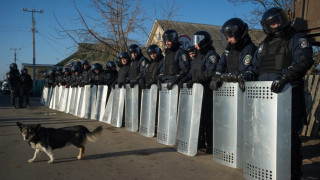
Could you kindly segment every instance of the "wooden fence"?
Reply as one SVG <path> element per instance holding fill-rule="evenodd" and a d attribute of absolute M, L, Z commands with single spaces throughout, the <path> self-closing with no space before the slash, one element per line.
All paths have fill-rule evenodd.
<path fill-rule="evenodd" d="M 305 98 L 306 102 L 307 118 L 307 125 L 304 125 L 301 135 L 306 136 L 318 136 L 319 134 L 319 129 L 320 123 L 319 125 L 320 117 L 320 108 L 319 104 L 320 98 L 320 75 L 307 75 L 305 78 Z"/>

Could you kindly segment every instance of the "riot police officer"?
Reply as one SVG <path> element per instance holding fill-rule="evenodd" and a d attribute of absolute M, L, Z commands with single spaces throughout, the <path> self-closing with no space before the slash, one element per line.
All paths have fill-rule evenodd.
<path fill-rule="evenodd" d="M 190 61 L 191 60 L 194 60 L 198 54 L 197 50 L 194 45 L 189 45 L 191 46 L 188 46 L 186 50 L 189 56 Z"/>
<path fill-rule="evenodd" d="M 211 79 L 216 69 L 216 66 L 220 58 L 212 45 L 213 42 L 211 36 L 208 32 L 204 31 L 199 31 L 194 33 L 192 37 L 192 42 L 195 46 L 195 47 L 199 52 L 198 56 L 191 62 L 191 67 L 190 71 L 187 76 L 182 79 L 179 83 L 179 86 L 182 87 L 182 83 L 187 82 L 187 87 L 192 88 L 193 83 L 198 83 L 202 84 L 204 88 L 201 115 L 200 123 L 199 144 L 198 143 L 199 148 L 204 147 L 204 139 L 207 145 L 206 149 L 206 153 L 212 153 L 213 133 L 213 120 L 212 111 L 213 107 L 212 96 L 212 92 L 209 88 L 210 79 Z"/>
<path fill-rule="evenodd" d="M 13 108 L 17 108 L 15 104 L 15 99 L 17 95 L 19 98 L 19 108 L 22 108 L 23 99 L 22 98 L 22 93 L 21 82 L 22 84 L 21 74 L 20 74 L 16 63 L 12 63 L 11 65 L 10 63 L 10 70 L 7 74 L 7 78 L 9 82 L 11 89 L 11 103 L 13 107 Z"/>
<path fill-rule="evenodd" d="M 146 88 L 150 89 L 150 88 L 152 84 L 156 84 L 158 80 L 158 77 L 162 68 L 163 64 L 163 60 L 164 56 L 162 55 L 162 51 L 157 45 L 153 44 L 149 46 L 148 45 L 147 52 L 150 59 L 149 62 L 144 70 L 142 78 L 140 80 L 139 84 L 141 89 L 145 89 Z"/>
<path fill-rule="evenodd" d="M 118 76 L 118 71 L 116 69 L 116 63 L 113 61 L 108 61 L 106 64 L 105 79 L 105 81 L 106 85 L 111 86 L 116 80 Z"/>
<path fill-rule="evenodd" d="M 78 84 L 82 87 L 86 85 L 89 85 L 90 83 L 90 78 L 92 75 L 91 67 L 89 61 L 87 60 L 82 60 L 81 63 L 81 71 L 82 71 L 81 75 L 82 79 L 80 84 Z"/>
<path fill-rule="evenodd" d="M 81 73 L 80 66 L 79 66 L 75 64 L 72 68 L 71 71 L 73 74 L 73 76 L 71 76 L 71 87 L 78 87 L 82 80 L 81 75 Z"/>
<path fill-rule="evenodd" d="M 104 75 L 102 71 L 103 71 L 102 66 L 102 65 L 98 63 L 94 63 L 96 64 L 93 64 L 91 70 L 92 68 L 93 73 L 91 77 L 90 78 L 90 83 L 91 87 L 94 85 L 98 86 L 99 85 L 103 85 L 105 84 L 104 79 Z"/>
<path fill-rule="evenodd" d="M 32 91 L 33 85 L 33 79 L 32 81 L 30 74 L 29 76 L 27 68 L 23 68 L 21 71 L 22 87 L 22 96 L 25 97 L 26 102 L 26 106 L 27 108 L 30 107 L 30 99 L 29 101 L 30 94 L 31 89 Z"/>
<path fill-rule="evenodd" d="M 117 62 L 116 62 L 119 68 L 117 80 L 113 83 L 112 87 L 114 88 L 116 83 L 117 83 L 119 88 L 121 88 L 127 84 L 128 82 L 129 84 L 129 77 L 128 79 L 130 68 L 130 63 L 131 59 L 129 54 L 126 52 L 120 52 L 117 58 Z"/>
<path fill-rule="evenodd" d="M 63 78 L 63 71 L 62 73 L 63 69 L 62 67 L 58 67 L 56 72 L 55 79 L 55 85 L 56 85 L 60 86 Z"/>
<path fill-rule="evenodd" d="M 222 27 L 221 32 L 222 35 L 228 43 L 226 48 L 222 55 L 222 56 L 217 66 L 216 74 L 212 80 L 209 87 L 213 90 L 217 90 L 221 86 L 223 82 L 238 82 L 241 78 L 245 78 L 247 80 L 253 80 L 254 76 L 252 74 L 251 69 L 251 62 L 256 49 L 256 47 L 253 43 L 248 33 L 248 25 L 239 18 L 232 18 L 225 22 Z M 244 81 L 242 80 L 240 84 L 240 88 L 244 91 Z"/>
<path fill-rule="evenodd" d="M 52 69 L 48 70 L 48 87 L 54 87 L 55 85 L 55 80 L 56 70 L 55 69 Z"/>
<path fill-rule="evenodd" d="M 176 84 L 188 73 L 190 66 L 189 58 L 186 51 L 178 46 L 182 45 L 181 44 L 178 40 L 178 33 L 174 30 L 166 30 L 163 34 L 162 36 L 163 42 L 166 46 L 166 48 L 164 52 L 165 56 L 163 64 L 163 70 L 160 71 L 164 73 L 159 75 L 158 85 L 158 89 L 161 90 L 161 83 L 167 83 L 167 89 L 171 90 L 174 84 Z"/>
<path fill-rule="evenodd" d="M 45 87 L 49 87 L 49 81 L 48 76 L 49 78 L 48 73 L 46 70 L 43 74 L 44 76 L 44 85 Z"/>
<path fill-rule="evenodd" d="M 130 69 L 129 73 L 130 87 L 133 88 L 135 84 L 138 84 L 141 77 L 141 75 L 148 61 L 144 56 L 142 52 L 140 47 L 136 44 L 133 44 L 129 46 L 128 51 L 131 57 Z"/>
<path fill-rule="evenodd" d="M 301 150 L 301 142 L 298 135 L 299 130 L 302 128 L 303 123 L 303 119 L 305 115 L 304 96 L 304 85 L 303 78 L 308 70 L 313 64 L 314 62 L 312 58 L 312 48 L 309 42 L 303 34 L 295 32 L 291 25 L 291 23 L 285 11 L 280 8 L 276 7 L 268 10 L 263 14 L 261 22 L 264 31 L 267 36 L 263 42 L 259 45 L 252 62 L 254 72 L 258 77 L 258 81 L 273 81 L 270 90 L 275 93 L 281 93 L 281 92 L 286 84 L 291 84 L 292 88 L 292 95 L 291 134 L 291 179 L 300 179 L 301 175 L 301 167 L 302 163 Z"/>
<path fill-rule="evenodd" d="M 72 82 L 71 75 L 71 71 L 69 67 L 65 67 L 63 70 L 63 77 L 62 84 L 65 88 L 69 88 L 70 87 Z"/>

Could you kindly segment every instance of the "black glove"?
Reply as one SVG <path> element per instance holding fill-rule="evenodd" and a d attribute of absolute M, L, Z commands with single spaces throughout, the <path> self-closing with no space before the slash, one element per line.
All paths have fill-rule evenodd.
<path fill-rule="evenodd" d="M 233 74 L 229 73 L 225 73 L 221 75 L 221 80 L 225 82 L 238 82 L 239 78 L 238 75 Z"/>
<path fill-rule="evenodd" d="M 217 75 L 212 78 L 210 83 L 209 86 L 211 90 L 218 90 L 222 85 L 223 81 L 221 80 L 221 76 L 219 75 Z"/>
<path fill-rule="evenodd" d="M 134 82 L 130 82 L 130 88 L 134 88 L 135 83 Z"/>
<path fill-rule="evenodd" d="M 146 88 L 149 89 L 150 89 L 153 83 L 151 80 L 150 82 L 146 83 Z"/>
<path fill-rule="evenodd" d="M 253 81 L 255 80 L 255 76 L 253 72 L 249 71 L 248 71 L 240 75 L 239 76 L 239 82 L 238 80 L 240 90 L 243 92 L 245 91 L 245 82 L 248 81 Z"/>
<path fill-rule="evenodd" d="M 91 88 L 95 85 L 91 84 L 90 87 Z"/>
<path fill-rule="evenodd" d="M 111 88 L 115 89 L 116 80 L 115 82 L 111 84 Z"/>
<path fill-rule="evenodd" d="M 186 87 L 190 89 L 191 88 L 192 88 L 194 82 L 191 80 L 189 80 L 186 85 Z"/>
<path fill-rule="evenodd" d="M 168 83 L 167 84 L 167 89 L 170 90 L 172 89 L 175 83 L 174 82 L 170 82 Z"/>
<path fill-rule="evenodd" d="M 146 85 L 145 85 L 144 81 L 140 81 L 139 83 L 139 87 L 142 89 L 146 89 Z M 131 84 L 130 83 L 130 85 L 131 85 Z"/>
<path fill-rule="evenodd" d="M 270 90 L 271 88 L 271 92 L 278 93 L 280 93 L 283 89 L 286 84 L 289 83 L 289 79 L 288 79 L 287 75 L 282 75 L 284 76 L 281 76 L 275 79 L 272 84 Z"/>
<path fill-rule="evenodd" d="M 183 88 L 183 83 L 184 83 L 188 82 L 189 78 L 187 76 L 183 78 L 182 78 L 180 82 L 178 83 L 178 87 L 181 88 Z"/>
<path fill-rule="evenodd" d="M 121 87 L 125 84 L 123 83 L 119 83 L 118 86 L 118 88 L 123 88 Z"/>

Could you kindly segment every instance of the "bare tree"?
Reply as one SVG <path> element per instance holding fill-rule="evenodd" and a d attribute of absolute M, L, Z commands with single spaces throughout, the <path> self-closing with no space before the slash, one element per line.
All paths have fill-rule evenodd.
<path fill-rule="evenodd" d="M 245 14 L 244 17 L 244 21 L 246 21 L 251 28 L 258 27 L 260 27 L 260 21 L 262 16 L 264 12 L 270 8 L 275 7 L 279 7 L 288 11 L 289 12 L 287 13 L 292 12 L 292 0 L 227 0 L 230 2 L 234 4 L 235 6 L 240 4 L 244 5 L 245 4 L 252 4 L 256 6 L 251 10 L 250 9 L 249 14 Z"/>
<path fill-rule="evenodd" d="M 149 32 L 143 23 L 155 17 L 146 17 L 146 11 L 142 11 L 141 0 L 90 0 L 93 9 L 97 12 L 98 16 L 86 16 L 79 10 L 75 1 L 74 2 L 74 7 L 78 14 L 78 19 L 75 20 L 80 24 L 80 28 L 69 30 L 56 19 L 60 28 L 59 32 L 62 33 L 63 37 L 71 38 L 79 47 L 83 42 L 95 44 L 95 46 L 86 46 L 82 47 L 94 53 L 94 51 L 108 53 L 111 57 L 116 57 L 120 51 L 126 51 L 129 45 L 133 43 L 139 44 L 139 40 L 131 39 L 129 38 L 132 33 L 141 34 L 147 37 Z M 177 9 L 173 8 L 175 3 L 170 4 L 170 0 L 167 0 L 167 8 L 161 5 L 161 9 L 166 16 L 161 16 L 170 19 L 174 18 Z"/>

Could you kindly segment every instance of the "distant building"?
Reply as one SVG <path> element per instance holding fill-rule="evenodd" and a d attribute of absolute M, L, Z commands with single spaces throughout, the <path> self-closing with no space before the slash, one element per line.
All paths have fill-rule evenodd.
<path fill-rule="evenodd" d="M 194 23 L 180 22 L 175 21 L 159 20 L 155 20 L 147 41 L 146 46 L 147 47 L 152 44 L 157 44 L 161 49 L 165 49 L 164 44 L 162 39 L 162 35 L 165 30 L 172 29 L 176 30 L 178 32 L 179 36 L 184 35 L 185 35 L 191 38 L 194 33 L 201 30 L 209 32 L 212 37 L 213 41 L 213 45 L 219 55 L 221 55 L 225 48 L 226 42 L 221 41 L 220 29 L 221 31 L 221 26 Z M 251 37 L 253 42 L 257 45 L 266 37 L 263 31 L 259 30 L 252 29 L 248 31 Z"/>

